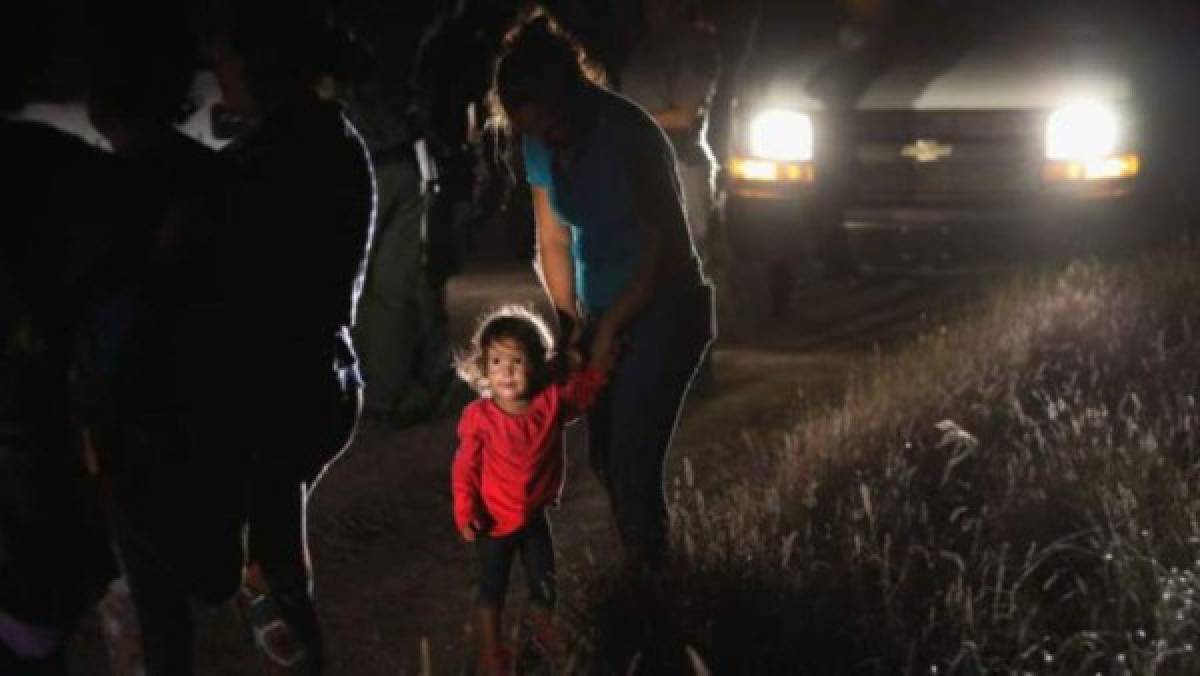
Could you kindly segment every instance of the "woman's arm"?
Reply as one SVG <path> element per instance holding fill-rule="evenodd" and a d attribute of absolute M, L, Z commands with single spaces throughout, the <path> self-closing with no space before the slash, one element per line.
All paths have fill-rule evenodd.
<path fill-rule="evenodd" d="M 613 304 L 597 322 L 590 349 L 590 366 L 604 373 L 610 373 L 615 365 L 617 337 L 629 321 L 650 303 L 654 295 L 662 249 L 662 233 L 660 227 L 647 221 L 640 249 L 638 262 L 634 275 Z"/>
<path fill-rule="evenodd" d="M 592 365 L 608 373 L 615 359 L 616 339 L 622 329 L 653 300 L 660 280 L 689 265 L 691 255 L 683 206 L 673 180 L 673 168 L 666 157 L 656 152 L 657 143 L 627 143 L 622 150 L 635 214 L 644 229 L 634 276 L 598 323 L 592 347 Z"/>
<path fill-rule="evenodd" d="M 536 266 L 540 280 L 554 308 L 559 321 L 560 329 L 567 340 L 567 348 L 577 342 L 581 328 L 576 296 L 574 263 L 571 252 L 572 238 L 570 230 L 559 221 L 552 208 L 547 187 L 531 186 L 536 230 L 537 255 Z"/>

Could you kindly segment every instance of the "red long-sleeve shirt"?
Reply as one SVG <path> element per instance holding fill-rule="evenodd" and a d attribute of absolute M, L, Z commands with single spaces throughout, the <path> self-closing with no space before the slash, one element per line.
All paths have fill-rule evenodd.
<path fill-rule="evenodd" d="M 491 536 L 503 536 L 519 530 L 530 516 L 547 504 L 556 504 L 561 494 L 565 472 L 565 459 L 562 438 L 563 424 L 584 413 L 591 405 L 605 380 L 602 372 L 586 369 L 571 374 L 564 384 L 552 384 L 533 397 L 526 411 L 515 415 L 504 412 L 490 399 L 478 399 L 464 408 L 458 427 L 459 446 L 453 462 L 452 483 L 454 518 L 460 533 L 472 519 L 481 519 Z"/>

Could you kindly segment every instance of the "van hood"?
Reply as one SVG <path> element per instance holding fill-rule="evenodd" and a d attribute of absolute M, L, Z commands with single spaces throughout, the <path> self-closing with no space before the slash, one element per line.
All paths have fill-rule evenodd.
<path fill-rule="evenodd" d="M 944 110 L 1051 109 L 1079 100 L 1096 100 L 1119 103 L 1131 98 L 1132 80 L 1128 65 L 1130 58 L 1119 43 L 1058 41 L 994 40 L 952 53 L 938 50 L 909 50 L 881 66 L 870 67 L 870 59 L 851 51 L 822 47 L 788 58 L 785 66 L 776 67 L 759 86 L 759 95 L 752 97 L 761 105 L 819 111 L 829 106 L 829 92 L 841 87 L 845 101 L 858 110 Z"/>
<path fill-rule="evenodd" d="M 1080 100 L 1122 101 L 1130 97 L 1130 79 L 1121 66 L 1120 48 L 1114 45 L 1033 43 L 1012 40 L 994 42 L 969 49 L 959 57 L 941 65 L 923 57 L 904 59 L 887 69 L 867 87 L 856 107 L 862 110 L 894 110 L 1049 109 Z"/>

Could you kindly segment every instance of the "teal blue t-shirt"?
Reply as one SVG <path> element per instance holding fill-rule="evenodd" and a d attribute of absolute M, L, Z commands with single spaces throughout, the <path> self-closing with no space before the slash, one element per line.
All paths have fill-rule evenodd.
<path fill-rule="evenodd" d="M 551 149 L 537 137 L 526 134 L 522 140 L 527 178 L 531 185 L 546 188 L 556 216 L 571 229 L 576 294 L 588 311 L 596 315 L 611 305 L 631 280 L 638 262 L 644 226 L 635 215 L 626 159 L 631 148 L 650 143 L 653 157 L 662 157 L 663 169 L 670 171 L 678 198 L 680 191 L 675 171 L 675 158 L 668 139 L 645 111 L 623 97 L 603 89 L 595 89 L 587 95 L 595 97 L 596 121 L 574 147 L 570 166 L 556 165 Z"/>

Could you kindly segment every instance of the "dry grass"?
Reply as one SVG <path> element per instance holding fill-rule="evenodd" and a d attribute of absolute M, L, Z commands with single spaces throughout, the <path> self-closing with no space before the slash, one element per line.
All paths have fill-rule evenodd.
<path fill-rule="evenodd" d="M 615 573 L 592 574 L 584 616 L 594 672 L 623 672 L 636 654 L 642 673 L 689 673 L 701 662 L 714 674 L 1191 674 L 1200 673 L 1200 657 L 1194 652 L 1200 618 L 1200 406 L 1200 255 L 1191 250 L 1124 264 L 1076 264 L 1058 272 L 1025 275 L 994 292 L 986 307 L 892 355 L 875 357 L 855 375 L 844 402 L 825 410 L 801 412 L 803 420 L 772 449 L 773 469 L 708 504 L 688 479 L 676 485 L 673 508 L 675 559 L 665 580 L 643 591 Z"/>

